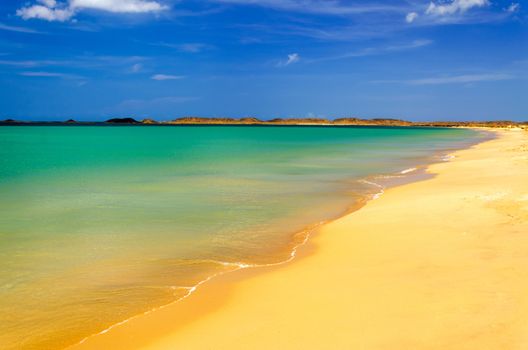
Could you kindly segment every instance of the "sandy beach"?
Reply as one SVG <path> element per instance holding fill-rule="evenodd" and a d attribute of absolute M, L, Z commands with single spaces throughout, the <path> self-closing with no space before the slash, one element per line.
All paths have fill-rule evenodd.
<path fill-rule="evenodd" d="M 453 160 L 428 166 L 427 172 L 436 175 L 430 179 L 389 189 L 378 199 L 369 202 L 365 207 L 321 228 L 301 250 L 297 259 L 281 266 L 241 270 L 215 279 L 203 285 L 187 299 L 148 314 L 137 317 L 100 335 L 94 336 L 70 349 L 142 349 L 157 350 L 180 349 L 514 349 L 528 349 L 528 132 L 520 130 L 499 131 L 496 139 L 454 153 Z"/>

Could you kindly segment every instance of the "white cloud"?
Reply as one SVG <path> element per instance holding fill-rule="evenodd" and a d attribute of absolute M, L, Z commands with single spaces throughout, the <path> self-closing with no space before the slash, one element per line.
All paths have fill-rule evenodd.
<path fill-rule="evenodd" d="M 163 5 L 156 1 L 144 0 L 70 0 L 70 7 L 77 9 L 92 9 L 117 13 L 144 13 L 161 11 L 167 9 L 167 6 Z"/>
<path fill-rule="evenodd" d="M 286 66 L 299 62 L 301 58 L 299 54 L 297 53 L 293 53 L 288 55 L 287 54 L 287 59 L 284 61 L 280 61 L 277 65 L 278 67 L 282 67 Z"/>
<path fill-rule="evenodd" d="M 519 11 L 520 7 L 520 4 L 518 3 L 513 3 L 505 10 L 510 13 L 514 13 L 518 11 Z"/>
<path fill-rule="evenodd" d="M 177 80 L 185 78 L 184 76 L 169 75 L 163 74 L 156 74 L 150 77 L 152 78 L 150 79 L 159 81 L 172 80 Z"/>
<path fill-rule="evenodd" d="M 58 21 L 63 22 L 70 19 L 73 16 L 74 12 L 71 8 L 61 8 L 49 7 L 41 5 L 33 5 L 28 7 L 24 7 L 18 10 L 17 10 L 16 14 L 26 20 L 31 19 L 41 19 L 49 21 Z"/>
<path fill-rule="evenodd" d="M 495 73 L 489 74 L 474 74 L 464 75 L 445 77 L 440 77 L 419 79 L 411 80 L 406 82 L 412 85 L 430 85 L 453 84 L 462 84 L 479 82 L 509 80 L 514 78 L 508 74 Z"/>
<path fill-rule="evenodd" d="M 421 26 L 472 23 L 483 23 L 497 21 L 505 18 L 504 13 L 502 15 L 490 10 L 475 11 L 481 8 L 490 7 L 492 0 L 432 0 L 422 13 L 414 12 L 409 12 L 406 17 L 406 23 L 416 23 Z"/>
<path fill-rule="evenodd" d="M 290 55 L 289 53 L 288 58 L 285 64 L 285 65 L 294 64 L 292 63 L 297 63 L 300 59 L 300 58 L 299 54 L 295 53 L 291 54 Z"/>
<path fill-rule="evenodd" d="M 18 9 L 16 14 L 26 20 L 31 19 L 41 19 L 49 21 L 58 21 L 63 22 L 69 20 L 78 12 L 84 10 L 96 10 L 117 13 L 142 13 L 157 12 L 168 9 L 168 7 L 156 1 L 148 0 L 71 0 L 67 3 L 63 2 L 60 3 L 55 0 L 37 0 L 38 4 L 31 5 Z"/>
<path fill-rule="evenodd" d="M 411 23 L 415 21 L 418 17 L 419 16 L 418 13 L 414 12 L 411 12 L 407 14 L 405 19 L 407 23 Z"/>
<path fill-rule="evenodd" d="M 425 12 L 427 14 L 440 16 L 451 15 L 459 13 L 463 13 L 473 8 L 478 7 L 482 7 L 490 5 L 488 0 L 453 0 L 449 3 L 444 3 L 438 4 L 431 2 Z"/>

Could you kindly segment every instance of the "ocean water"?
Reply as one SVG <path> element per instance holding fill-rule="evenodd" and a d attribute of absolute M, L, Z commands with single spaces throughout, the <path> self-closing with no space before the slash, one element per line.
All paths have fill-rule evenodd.
<path fill-rule="evenodd" d="M 477 141 L 483 135 L 471 130 L 457 129 L 359 127 L 151 126 L 145 127 L 9 126 L 0 129 L 0 349 L 62 349 L 129 317 L 177 300 L 191 291 L 193 286 L 212 275 L 250 265 L 276 263 L 288 259 L 308 228 L 322 221 L 339 216 L 356 203 L 377 193 L 380 189 L 371 183 L 376 175 L 398 174 L 417 165 L 438 160 L 442 154 Z"/>

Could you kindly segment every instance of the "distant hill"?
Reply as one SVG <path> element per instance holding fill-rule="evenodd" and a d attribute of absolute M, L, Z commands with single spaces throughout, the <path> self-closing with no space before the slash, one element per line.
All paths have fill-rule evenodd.
<path fill-rule="evenodd" d="M 140 122 L 132 118 L 113 118 L 108 120 L 107 119 L 106 123 L 117 124 L 139 124 Z"/>
<path fill-rule="evenodd" d="M 403 127 L 408 126 L 431 127 L 492 127 L 496 128 L 519 127 L 524 127 L 528 128 L 528 122 L 517 122 L 505 120 L 493 121 L 442 121 L 420 122 L 412 122 L 400 119 L 382 118 L 369 119 L 355 118 L 340 118 L 336 119 L 310 118 L 277 118 L 269 120 L 263 120 L 253 117 L 247 117 L 238 119 L 226 117 L 215 118 L 190 116 L 175 119 L 170 121 L 159 121 L 149 118 L 144 119 L 140 121 L 130 117 L 126 118 L 113 118 L 103 122 L 79 122 L 72 119 L 62 122 L 38 122 L 18 121 L 11 119 L 0 121 L 0 125 L 60 125 L 64 124 L 73 125 L 106 125 L 110 124 L 123 125 L 164 125 L 168 126 L 173 125 L 271 125 L 309 125 L 348 126 L 396 126 Z"/>

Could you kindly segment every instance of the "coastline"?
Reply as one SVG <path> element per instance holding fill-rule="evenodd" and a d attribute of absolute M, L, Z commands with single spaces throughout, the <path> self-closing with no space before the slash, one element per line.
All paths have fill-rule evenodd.
<path fill-rule="evenodd" d="M 241 269 L 211 280 L 193 293 L 193 297 L 181 302 L 172 304 L 141 316 L 137 316 L 124 322 L 126 324 L 119 327 L 113 326 L 111 331 L 105 331 L 103 335 L 89 337 L 83 344 L 70 347 L 74 349 L 107 348 L 142 348 L 155 341 L 163 343 L 162 339 L 169 337 L 177 338 L 179 334 L 198 325 L 205 323 L 208 318 L 219 310 L 228 310 L 231 304 L 236 304 L 239 297 L 231 296 L 242 285 L 251 284 L 253 280 L 257 285 L 261 279 L 269 279 L 276 274 L 292 269 L 309 259 L 298 259 L 308 257 L 313 258 L 320 255 L 320 243 L 321 237 L 320 232 L 326 232 L 332 227 L 343 221 L 349 221 L 351 217 L 359 216 L 365 209 L 362 209 L 323 226 L 300 250 L 294 263 L 288 265 L 284 262 L 267 266 L 260 266 L 250 269 Z M 500 140 L 509 134 L 515 134 L 517 131 L 502 131 Z M 403 188 L 433 181 L 434 179 L 402 186 Z M 433 173 L 437 173 L 435 168 L 442 167 L 442 164 L 433 164 L 428 168 L 433 168 Z M 167 343 L 163 346 L 158 344 L 155 349 L 171 348 Z M 476 145 L 477 150 L 482 145 L 496 141 L 492 140 Z M 456 154 L 473 151 L 469 149 L 455 152 Z M 194 348 L 194 345 L 186 344 L 186 348 Z M 392 193 L 400 187 L 387 190 Z M 255 300 L 259 301 L 261 296 L 255 295 Z M 378 205 L 369 203 L 366 208 Z M 281 331 L 279 326 L 275 331 Z M 131 334 L 135 335 L 132 339 Z"/>
<path fill-rule="evenodd" d="M 4 120 L 0 120 L 0 126 L 181 126 L 206 126 L 280 126 L 285 127 L 289 126 L 318 127 L 324 126 L 343 127 L 436 127 L 459 128 L 512 128 L 526 126 L 528 123 L 517 122 L 505 120 L 487 121 L 438 121 L 416 122 L 401 119 L 387 118 L 379 118 L 369 119 L 352 117 L 331 119 L 317 118 L 286 118 L 260 119 L 252 117 L 239 118 L 203 117 L 181 117 L 173 120 L 159 121 L 149 118 L 138 120 L 128 117 L 124 118 L 112 118 L 105 121 L 78 121 L 71 119 L 64 121 L 29 121 L 9 119 Z"/>
<path fill-rule="evenodd" d="M 0 343 L 12 345 L 25 343 L 27 348 L 63 348 L 76 343 L 88 336 L 103 332 L 134 319 L 138 316 L 172 303 L 184 295 L 193 292 L 197 284 L 220 272 L 228 272 L 247 266 L 242 264 L 257 265 L 282 262 L 290 258 L 291 250 L 303 237 L 303 230 L 314 224 L 343 216 L 351 206 L 360 200 L 376 194 L 380 187 L 362 183 L 358 179 L 370 179 L 375 182 L 383 183 L 395 175 L 401 180 L 399 173 L 419 165 L 423 165 L 440 160 L 442 154 L 453 149 L 466 147 L 468 143 L 478 142 L 477 133 L 469 130 L 416 130 L 394 130 L 387 128 L 378 131 L 373 128 L 366 130 L 324 130 L 317 131 L 305 129 L 290 130 L 248 130 L 248 133 L 258 134 L 279 133 L 288 137 L 299 134 L 319 137 L 319 133 L 326 135 L 350 135 L 410 135 L 409 147 L 402 146 L 399 152 L 400 142 L 387 150 L 379 144 L 373 154 L 380 152 L 380 156 L 365 160 L 366 164 L 375 164 L 369 171 L 361 171 L 362 167 L 356 168 L 355 164 L 356 160 L 362 159 L 360 153 L 357 158 L 342 157 L 341 161 L 337 161 L 332 153 L 322 154 L 318 159 L 317 152 L 309 152 L 308 161 L 300 157 L 299 163 L 301 170 L 312 163 L 317 175 L 319 167 L 328 164 L 337 170 L 346 169 L 354 169 L 348 175 L 343 172 L 343 176 L 337 176 L 337 171 L 329 177 L 316 175 L 313 182 L 302 177 L 290 182 L 283 195 L 293 193 L 296 188 L 299 193 L 314 193 L 317 197 L 314 206 L 302 205 L 304 199 L 299 197 L 295 205 L 305 210 L 275 225 L 275 231 L 271 230 L 269 235 L 261 235 L 262 248 L 249 246 L 239 254 L 211 255 L 210 259 L 197 259 L 186 261 L 182 270 L 188 266 L 191 274 L 194 267 L 208 269 L 193 279 L 185 279 L 185 275 L 179 275 L 179 270 L 171 268 L 174 263 L 161 261 L 154 266 L 148 257 L 155 256 L 158 248 L 156 244 L 156 232 L 145 236 L 154 243 L 145 242 L 137 256 L 145 263 L 132 265 L 131 268 L 122 268 L 124 261 L 111 261 L 101 264 L 86 263 L 80 268 L 67 267 L 71 275 L 48 287 L 45 280 L 36 284 L 40 289 L 52 292 L 49 298 L 36 299 L 30 296 L 39 290 L 32 292 L 30 288 L 12 293 L 14 302 L 7 304 L 5 315 L 20 315 L 20 319 L 29 321 L 25 331 L 21 326 L 18 332 L 6 331 Z M 157 133 L 168 134 L 181 134 L 184 129 L 158 130 L 134 128 L 115 130 L 107 128 L 95 130 L 56 128 L 40 128 L 34 129 L 1 130 L 19 140 L 18 133 L 55 135 L 53 144 L 59 143 L 64 138 L 69 139 L 72 135 L 97 134 L 102 133 L 112 140 L 111 144 L 117 142 L 123 135 L 134 134 L 152 135 Z M 134 299 L 130 292 L 129 286 L 137 284 L 143 286 L 135 271 L 146 272 L 143 281 L 153 281 L 152 286 L 161 286 L 160 290 L 168 295 L 165 299 L 149 297 L 152 290 L 158 291 L 147 284 L 145 298 Z M 40 324 L 32 321 L 41 310 L 45 310 L 49 314 L 56 313 L 55 322 Z M 196 212 L 204 223 L 215 218 L 213 211 L 201 210 Z M 126 241 L 120 244 L 110 242 L 101 246 L 117 249 L 125 253 L 129 247 Z M 284 198 L 277 192 L 277 208 L 291 209 L 286 205 L 291 198 Z M 57 194 L 63 193 L 63 189 L 70 187 L 67 176 L 56 187 Z M 62 252 L 58 248 L 57 257 L 69 257 L 71 252 L 77 251 L 73 245 L 68 245 L 70 248 Z M 169 186 L 160 186 L 159 190 L 170 193 L 179 189 L 178 182 Z M 212 139 L 225 133 L 239 133 L 233 129 L 217 130 L 211 134 Z M 144 220 L 135 220 L 137 225 L 148 225 L 153 215 L 144 215 Z M 173 252 L 178 249 L 179 244 L 167 245 L 167 240 L 162 239 L 158 241 Z M 50 336 L 37 338 L 35 329 L 49 331 Z M 250 230 L 241 230 L 243 237 L 258 237 Z M 272 221 L 284 214 L 276 208 L 274 216 L 267 216 Z M 278 241 L 272 241 L 276 231 L 280 232 L 283 239 Z M 267 174 L 268 170 L 261 166 L 256 174 Z M 192 132 L 200 134 L 210 131 L 196 128 Z M 260 249 L 266 253 L 259 256 L 252 253 Z M 87 212 L 83 209 L 79 218 L 88 217 Z M 93 289 L 101 291 L 100 295 L 93 297 Z M 101 159 L 111 159 L 110 154 L 105 153 Z M 416 176 L 420 171 L 415 171 L 406 176 Z M 168 225 L 171 232 L 179 226 Z M 156 271 L 163 271 L 165 266 L 169 267 L 159 276 Z M 75 253 L 70 260 L 74 263 L 77 259 Z M 71 159 L 78 159 L 76 154 L 70 154 Z M 335 150 L 339 155 L 343 145 Z M 253 218 L 251 211 L 246 219 Z M 140 149 L 151 149 L 143 145 Z M 417 136 L 417 140 L 412 140 L 413 135 Z M 238 221 L 238 216 L 230 219 Z M 68 304 L 67 300 L 77 300 Z M 63 296 L 54 299 L 53 295 Z M 244 181 L 236 185 L 245 185 Z M 141 139 L 134 142 L 141 144 Z M 86 279 L 87 275 L 95 278 Z M 39 164 L 37 159 L 33 164 Z M 195 233 L 199 238 L 200 232 Z M 312 157 L 315 162 L 310 163 Z"/>

